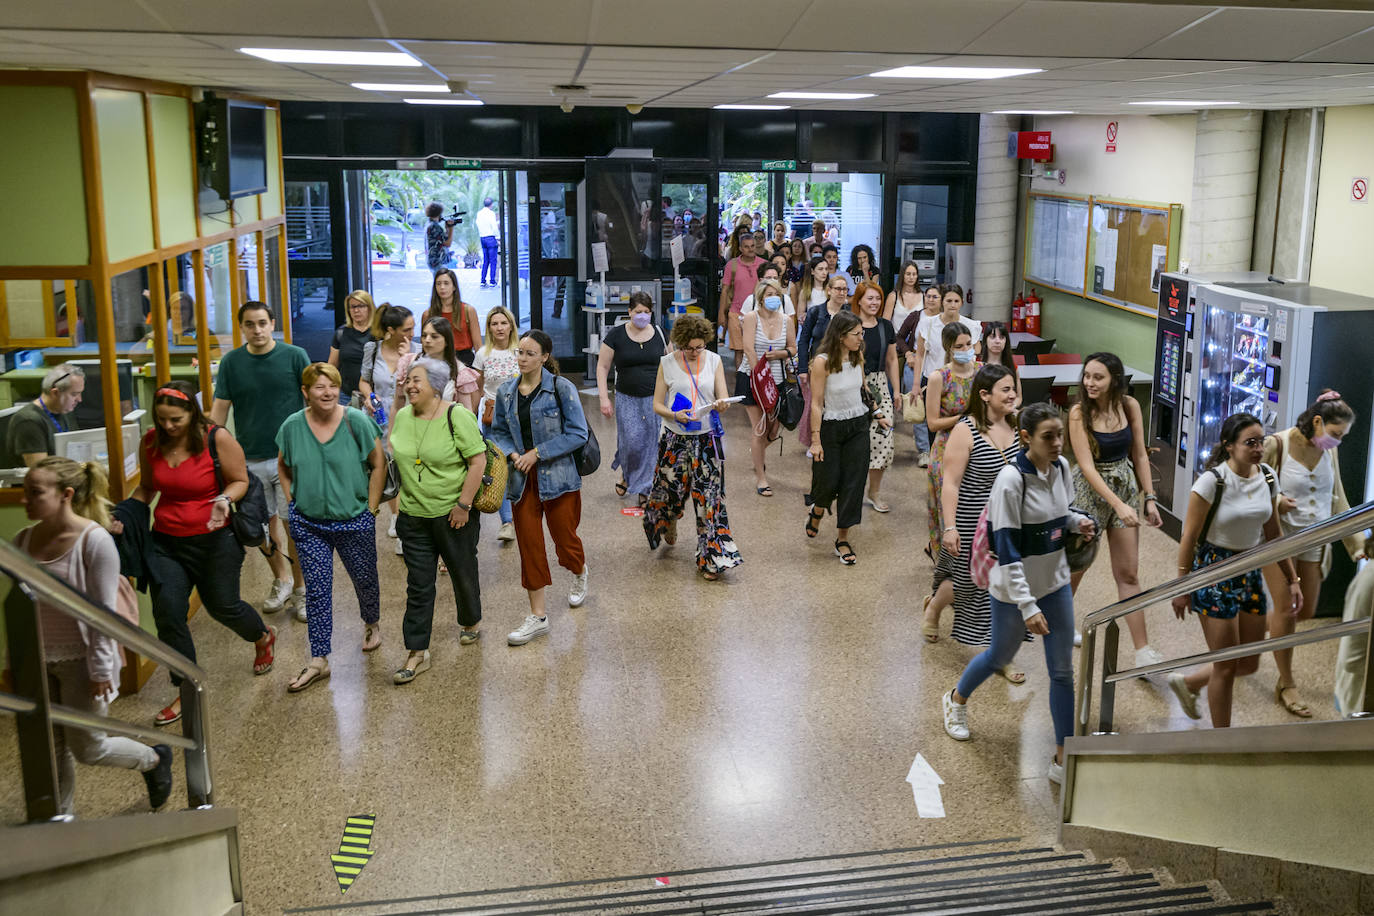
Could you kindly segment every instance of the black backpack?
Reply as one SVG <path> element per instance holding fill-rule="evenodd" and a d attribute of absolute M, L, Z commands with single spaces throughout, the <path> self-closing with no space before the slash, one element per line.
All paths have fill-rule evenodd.
<path fill-rule="evenodd" d="M 248 472 L 248 488 L 244 496 L 231 507 L 230 525 L 235 537 L 242 547 L 259 547 L 269 539 L 269 516 L 264 488 L 260 479 L 255 474 Z M 222 493 L 225 486 L 222 470 L 215 445 L 215 435 L 220 427 L 211 425 L 207 435 L 207 444 L 213 464 L 216 482 Z"/>

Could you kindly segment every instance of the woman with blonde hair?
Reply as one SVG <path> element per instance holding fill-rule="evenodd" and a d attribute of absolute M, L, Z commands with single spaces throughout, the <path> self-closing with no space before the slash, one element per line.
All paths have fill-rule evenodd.
<path fill-rule="evenodd" d="M 491 434 L 496 398 L 502 384 L 521 375 L 517 360 L 518 338 L 518 324 L 512 312 L 503 306 L 497 306 L 488 313 L 484 345 L 474 354 L 472 368 L 477 372 L 482 393 L 477 415 L 483 436 L 489 438 Z M 509 543 L 515 539 L 511 504 L 509 498 L 504 498 L 499 511 L 501 524 L 497 536 L 498 541 Z"/>
<path fill-rule="evenodd" d="M 767 416 L 752 394 L 751 372 L 761 359 L 765 362 L 775 383 L 780 384 L 784 381 L 784 363 L 795 355 L 796 339 L 792 322 L 784 313 L 785 294 L 777 279 L 765 279 L 758 284 L 752 298 L 761 306 L 742 315 L 742 339 L 744 359 L 736 376 L 735 394 L 742 398 L 751 422 L 751 454 L 756 481 L 756 492 L 762 497 L 772 497 L 773 491 L 767 480 L 765 454 L 768 443 L 780 436 L 778 416 Z"/>
<path fill-rule="evenodd" d="M 19 532 L 14 543 L 47 571 L 111 611 L 120 607 L 121 580 L 136 614 L 136 600 L 127 581 L 121 579 L 119 554 L 107 527 L 110 523 L 106 473 L 94 461 L 80 464 L 68 458 L 51 456 L 40 459 L 24 478 L 23 495 L 26 516 L 35 523 Z M 56 687 L 52 700 L 104 719 L 108 714 L 108 703 L 117 697 L 121 650 L 114 640 L 45 603 L 37 602 L 47 674 Z M 102 731 L 57 726 L 53 729 L 58 770 L 59 812 L 71 814 L 74 800 L 75 762 L 139 770 L 143 775 L 152 809 L 165 804 L 172 787 L 172 750 L 165 744 L 149 746 L 125 737 L 111 737 Z"/>
<path fill-rule="evenodd" d="M 364 349 L 366 344 L 374 340 L 371 325 L 376 308 L 372 295 L 366 290 L 358 289 L 349 293 L 344 302 L 346 321 L 337 328 L 331 342 L 328 364 L 338 369 L 342 378 L 339 403 L 347 405 L 354 393 L 359 390 Z"/>

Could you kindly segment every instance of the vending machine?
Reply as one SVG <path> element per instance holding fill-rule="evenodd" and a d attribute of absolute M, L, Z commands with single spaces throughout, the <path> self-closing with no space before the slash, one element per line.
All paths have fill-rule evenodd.
<path fill-rule="evenodd" d="M 1206 284 L 1240 285 L 1247 287 L 1267 287 L 1270 282 L 1264 274 L 1248 272 L 1201 274 L 1163 273 L 1160 278 L 1154 374 L 1155 383 L 1150 413 L 1150 436 L 1149 451 L 1164 530 L 1177 539 L 1180 534 L 1189 491 L 1195 478 L 1192 460 L 1195 437 L 1191 429 L 1198 399 L 1198 339 L 1195 322 L 1197 289 Z"/>
<path fill-rule="evenodd" d="M 1300 284 L 1267 283 L 1242 285 L 1200 284 L 1192 291 L 1197 396 L 1191 417 L 1183 417 L 1180 440 L 1189 443 L 1176 460 L 1179 471 L 1188 471 L 1175 477 L 1174 515 L 1181 519 L 1189 489 L 1177 485 L 1203 472 L 1210 452 L 1219 441 L 1222 423 L 1230 415 L 1241 411 L 1259 417 L 1267 433 L 1288 428 L 1325 388 L 1339 391 L 1357 416 L 1338 453 L 1346 496 L 1355 505 L 1374 497 L 1374 474 L 1370 474 L 1371 426 L 1374 416 L 1374 299 Z M 1353 567 L 1344 550 L 1337 547 L 1318 613 L 1337 613 Z"/>

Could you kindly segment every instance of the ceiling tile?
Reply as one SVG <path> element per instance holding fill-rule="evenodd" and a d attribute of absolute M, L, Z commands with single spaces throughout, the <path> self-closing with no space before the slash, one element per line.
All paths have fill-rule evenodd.
<path fill-rule="evenodd" d="M 1167 36 L 1207 14 L 1207 7 L 1154 5 L 1142 3 L 1091 4 L 1070 0 L 1031 0 L 1001 20 L 960 50 L 966 54 L 1017 54 L 1033 48 L 1068 54 L 1087 47 L 1099 55 L 1125 56 Z"/>
<path fill-rule="evenodd" d="M 1185 59 L 1287 61 L 1374 26 L 1374 13 L 1340 12 L 1312 10 L 1224 9 L 1180 33 L 1139 50 L 1140 56 Z"/>

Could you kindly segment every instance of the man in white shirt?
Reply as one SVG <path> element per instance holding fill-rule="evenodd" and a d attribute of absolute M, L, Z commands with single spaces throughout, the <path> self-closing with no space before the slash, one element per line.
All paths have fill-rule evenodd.
<path fill-rule="evenodd" d="M 477 213 L 476 224 L 482 247 L 483 259 L 479 276 L 481 288 L 495 287 L 499 284 L 497 279 L 499 258 L 499 220 L 493 208 L 493 199 L 489 197 L 484 200 L 483 206 Z"/>

